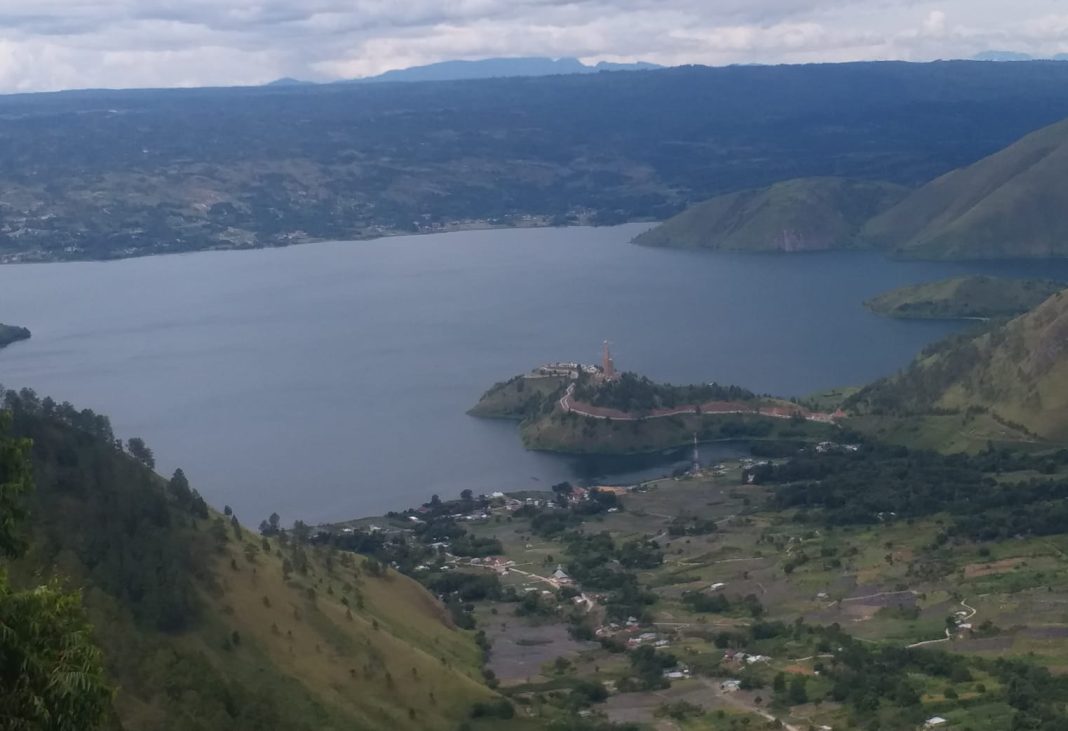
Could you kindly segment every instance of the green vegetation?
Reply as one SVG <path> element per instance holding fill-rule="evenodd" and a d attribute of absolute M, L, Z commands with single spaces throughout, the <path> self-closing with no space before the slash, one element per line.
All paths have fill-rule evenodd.
<path fill-rule="evenodd" d="M 11 586 L 4 566 L 0 564 L 0 704 L 3 728 L 23 728 L 56 731 L 78 731 L 102 728 L 109 710 L 112 691 L 105 681 L 100 650 L 93 644 L 78 594 L 64 592 L 56 583 L 19 590 Z M 24 501 L 32 489 L 29 439 L 14 439 L 10 434 L 10 414 L 0 414 L 0 555 L 10 558 L 19 555 L 25 548 L 21 524 L 26 518 Z"/>
<path fill-rule="evenodd" d="M 949 173 L 916 190 L 899 204 L 869 222 L 862 238 L 875 245 L 912 257 L 948 259 L 973 259 L 1015 257 L 1068 256 L 1068 194 L 1059 183 L 1068 160 L 1068 122 L 1061 122 L 1031 134 L 1012 145 L 970 166 Z"/>
<path fill-rule="evenodd" d="M 0 324 L 0 349 L 17 341 L 28 339 L 31 337 L 31 333 L 28 329 L 23 327 Z"/>
<path fill-rule="evenodd" d="M 741 414 L 689 414 L 625 421 L 598 419 L 555 410 L 550 414 L 521 423 L 520 434 L 524 444 L 528 449 L 576 454 L 635 454 L 648 453 L 691 444 L 695 433 L 701 442 L 736 440 L 803 441 L 818 441 L 834 435 L 834 426 L 800 420 Z"/>
<path fill-rule="evenodd" d="M 908 191 L 902 186 L 886 183 L 830 178 L 809 178 L 777 183 L 767 188 L 731 193 L 697 204 L 636 238 L 635 242 L 641 245 L 725 250 L 798 252 L 839 248 L 854 245 L 857 233 L 869 219 L 900 201 Z"/>
<path fill-rule="evenodd" d="M 563 483 L 543 492 L 493 499 L 469 495 L 374 521 L 378 525 L 405 526 L 420 518 L 410 539 L 338 536 L 340 541 L 374 541 L 377 560 L 407 566 L 478 630 L 486 655 L 486 671 L 516 708 L 511 722 L 572 729 L 580 712 L 650 728 L 668 718 L 686 729 L 821 727 L 912 731 L 937 714 L 957 727 L 986 731 L 1058 728 L 1068 703 L 1068 682 L 1058 671 L 1068 659 L 1068 633 L 1062 606 L 1068 581 L 1068 517 L 1061 508 L 1068 493 L 1068 451 L 1029 454 L 995 448 L 973 456 L 914 451 L 842 435 L 856 442 L 791 450 L 785 459 L 733 461 L 710 477 L 659 480 L 634 487 L 605 510 L 596 496 Z M 500 547 L 492 567 L 434 549 L 429 541 L 446 533 L 452 541 L 495 541 Z M 563 585 L 546 581 L 559 565 L 571 579 Z M 540 669 L 511 659 L 538 653 Z M 549 627 L 568 631 L 563 642 Z M 505 708 L 496 727 L 507 729 Z M 457 512 L 477 519 L 457 521 Z"/>
<path fill-rule="evenodd" d="M 906 370 L 869 386 L 848 399 L 846 408 L 852 413 L 874 417 L 876 424 L 882 418 L 918 418 L 933 414 L 955 414 L 960 419 L 983 414 L 1002 426 L 1006 436 L 1018 441 L 1061 440 L 1068 438 L 1068 353 L 1064 348 L 1068 322 L 1068 298 L 1058 292 L 1032 311 L 1004 324 L 988 326 L 977 331 L 953 337 L 929 347 Z"/>
<path fill-rule="evenodd" d="M 856 449 L 819 453 L 809 449 L 782 465 L 766 464 L 747 473 L 754 484 L 780 484 L 771 503 L 780 510 L 800 509 L 808 520 L 810 511 L 819 511 L 820 519 L 828 525 L 877 524 L 902 519 L 914 519 L 945 512 L 952 516 L 938 542 L 958 533 L 974 540 L 996 540 L 1028 535 L 1045 536 L 1063 532 L 1068 524 L 1068 480 L 1047 477 L 1068 466 L 1068 449 L 1036 458 L 1022 458 L 1001 450 L 988 450 L 974 456 L 948 455 L 873 444 Z M 996 478 L 1002 473 L 1022 471 L 1034 468 L 1037 475 L 1028 480 L 1005 485 Z M 857 491 L 857 485 L 865 485 L 864 491 Z"/>
<path fill-rule="evenodd" d="M 648 414 L 658 409 L 671 409 L 716 401 L 756 401 L 756 395 L 746 389 L 735 386 L 721 386 L 715 383 L 707 384 L 678 386 L 670 384 L 657 384 L 646 377 L 625 371 L 617 379 L 610 381 L 596 381 L 588 377 L 579 378 L 573 395 L 577 401 L 597 407 L 605 407 L 636 415 Z"/>
<path fill-rule="evenodd" d="M 837 176 L 918 184 L 985 156 L 1068 113 L 1068 68 L 1058 64 L 951 63 L 875 63 L 675 68 L 655 71 L 417 84 L 283 85 L 257 88 L 109 91 L 10 96 L 0 104 L 0 135 L 9 142 L 2 178 L 7 206 L 0 221 L 0 260 L 99 259 L 214 248 L 245 248 L 471 227 L 664 220 L 694 201 L 792 179 Z M 1006 98 L 1012 98 L 1013 114 L 1005 114 Z"/>
<path fill-rule="evenodd" d="M 529 449 L 577 454 L 645 454 L 692 443 L 695 433 L 700 441 L 747 439 L 770 440 L 808 440 L 826 438 L 835 428 L 829 424 L 760 414 L 757 409 L 781 409 L 786 414 L 799 407 L 791 402 L 759 397 L 742 387 L 707 384 L 681 386 L 654 383 L 650 379 L 628 372 L 609 382 L 583 373 L 578 379 L 517 377 L 492 387 L 469 413 L 478 416 L 520 419 L 520 436 Z M 611 414 L 613 418 L 599 418 L 563 408 L 560 403 L 569 385 L 573 387 L 572 399 L 578 410 L 592 409 Z M 713 403 L 722 407 L 721 413 L 702 412 L 700 408 Z"/>
<path fill-rule="evenodd" d="M 1064 283 L 1045 280 L 1006 279 L 987 276 L 971 276 L 907 286 L 884 293 L 866 302 L 865 306 L 880 315 L 909 319 L 980 319 L 1013 317 L 1034 308 L 1065 287 Z"/>
<path fill-rule="evenodd" d="M 507 381 L 496 384 L 480 397 L 479 402 L 467 413 L 478 417 L 522 420 L 531 414 L 540 412 L 542 408 L 561 397 L 567 382 L 564 377 L 529 377 L 519 375 Z"/>
<path fill-rule="evenodd" d="M 344 551 L 311 543 L 310 531 L 299 529 L 263 537 L 245 530 L 232 513 L 213 513 L 179 471 L 167 482 L 148 469 L 151 451 L 136 439 L 137 455 L 116 441 L 106 418 L 24 392 L 6 394 L 14 435 L 30 445 L 37 490 L 20 501 L 27 551 L 7 566 L 16 601 L 0 591 L 0 617 L 33 603 L 40 617 L 55 616 L 66 630 L 86 636 L 77 619 L 78 602 L 58 587 L 79 589 L 110 686 L 118 689 L 107 713 L 126 729 L 265 728 L 341 728 L 454 729 L 476 703 L 495 697 L 481 679 L 479 653 L 473 638 L 455 628 L 447 612 L 415 582 L 386 567 Z M 33 651 L 44 660 L 57 635 L 43 635 Z M 0 673 L 10 675 L 12 655 L 0 652 Z M 2 514 L 6 531 L 13 515 L 5 501 Z M 91 671 L 91 663 L 72 653 L 69 657 Z M 87 726 L 41 725 L 33 728 L 82 728 Z M 5 468 L 4 484 L 17 476 Z M 34 590 L 44 580 L 51 588 Z"/>

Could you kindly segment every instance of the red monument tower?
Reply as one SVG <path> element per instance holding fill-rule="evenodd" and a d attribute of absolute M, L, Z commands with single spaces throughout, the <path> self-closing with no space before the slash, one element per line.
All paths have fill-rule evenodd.
<path fill-rule="evenodd" d="M 609 343 L 606 339 L 603 344 L 603 348 L 602 365 L 603 375 L 606 380 L 615 380 L 616 374 L 614 364 L 609 348 Z"/>

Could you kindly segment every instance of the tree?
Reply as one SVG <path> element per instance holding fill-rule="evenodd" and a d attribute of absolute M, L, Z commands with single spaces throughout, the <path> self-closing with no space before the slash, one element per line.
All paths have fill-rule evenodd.
<path fill-rule="evenodd" d="M 280 531 L 280 517 L 276 512 L 271 514 L 267 520 L 261 521 L 259 528 L 261 535 L 268 536 L 278 535 Z"/>
<path fill-rule="evenodd" d="M 40 729 L 44 731 L 73 731 L 102 728 L 110 709 L 112 692 L 105 680 L 101 653 L 90 640 L 91 629 L 85 620 L 79 595 L 62 591 L 54 584 L 18 592 L 10 586 L 5 570 L 0 566 L 0 702 L 4 728 Z M 19 522 L 26 516 L 21 500 L 32 488 L 28 440 L 8 437 L 10 415 L 0 415 L 0 553 L 9 557 L 17 556 L 26 545 L 17 534 Z"/>
<path fill-rule="evenodd" d="M 309 539 L 311 534 L 311 530 L 309 526 L 301 520 L 294 521 L 293 532 L 295 538 L 298 543 L 306 543 Z"/>
<path fill-rule="evenodd" d="M 194 502 L 193 495 L 190 485 L 182 469 L 177 468 L 168 482 L 168 491 L 171 496 L 179 507 L 187 510 L 192 508 Z"/>
<path fill-rule="evenodd" d="M 154 456 L 152 450 L 145 444 L 144 440 L 138 437 L 132 437 L 127 442 L 127 448 L 130 455 L 150 469 L 154 469 L 155 465 Z"/>
<path fill-rule="evenodd" d="M 789 684 L 788 696 L 791 705 L 800 705 L 808 702 L 806 685 L 806 681 L 804 677 L 796 674 L 791 680 Z"/>
<path fill-rule="evenodd" d="M 7 436 L 10 426 L 10 414 L 0 414 L 0 555 L 11 557 L 21 554 L 25 547 L 25 542 L 19 534 L 19 525 L 26 516 L 26 511 L 22 501 L 32 488 L 32 479 L 29 459 L 30 441 L 23 439 L 14 439 Z"/>

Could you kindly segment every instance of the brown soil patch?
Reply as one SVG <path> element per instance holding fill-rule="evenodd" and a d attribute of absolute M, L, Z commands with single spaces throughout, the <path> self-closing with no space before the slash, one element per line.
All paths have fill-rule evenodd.
<path fill-rule="evenodd" d="M 784 668 L 784 672 L 798 675 L 813 676 L 815 675 L 815 671 L 811 668 L 800 664 L 792 664 Z"/>
<path fill-rule="evenodd" d="M 965 578 L 972 578 L 1003 573 L 1013 570 L 1017 566 L 1026 561 L 1024 558 L 1012 558 L 994 562 L 986 563 L 969 564 L 964 567 Z"/>

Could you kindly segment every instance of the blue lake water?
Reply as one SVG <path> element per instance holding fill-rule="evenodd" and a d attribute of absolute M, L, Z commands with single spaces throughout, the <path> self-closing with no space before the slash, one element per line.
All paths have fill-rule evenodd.
<path fill-rule="evenodd" d="M 250 525 L 276 510 L 285 521 L 338 519 L 410 506 L 437 494 L 529 489 L 602 471 L 578 460 L 523 451 L 512 423 L 477 420 L 464 413 L 488 386 L 546 360 L 597 360 L 602 339 L 610 339 L 618 367 L 676 383 L 716 381 L 787 396 L 869 381 L 907 363 L 922 346 L 962 326 L 956 323 L 895 321 L 876 317 L 862 307 L 863 300 L 890 287 L 968 272 L 1068 278 L 1068 263 L 953 264 L 891 261 L 871 253 L 825 253 L 788 256 L 723 254 L 645 249 L 627 243 L 644 225 L 618 227 L 481 231 L 241 252 L 212 252 L 121 261 L 0 267 L 0 321 L 28 326 L 34 339 L 0 351 L 0 382 L 107 413 L 120 437 L 143 436 L 154 450 L 162 473 L 181 465 L 212 505 L 229 504 Z"/>

